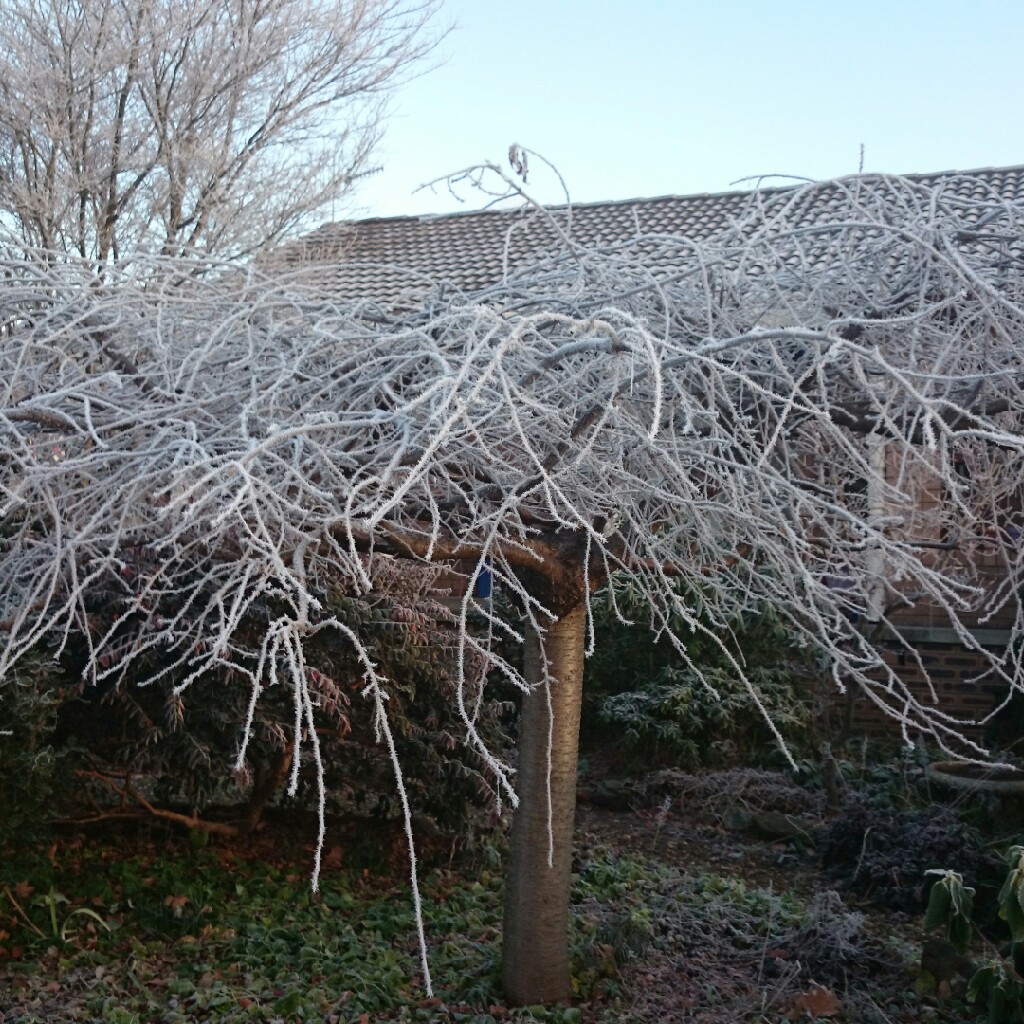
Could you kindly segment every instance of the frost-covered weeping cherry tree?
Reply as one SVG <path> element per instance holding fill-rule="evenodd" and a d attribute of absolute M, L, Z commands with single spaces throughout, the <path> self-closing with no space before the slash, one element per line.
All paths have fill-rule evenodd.
<path fill-rule="evenodd" d="M 76 265 L 3 261 L 0 361 L 0 681 L 42 640 L 85 642 L 92 679 L 114 679 L 145 651 L 159 650 L 186 687 L 215 686 L 229 668 L 250 680 L 254 706 L 268 686 L 292 688 L 299 762 L 317 770 L 317 672 L 305 657 L 309 637 L 331 630 L 360 650 L 360 636 L 322 610 L 328 582 L 341 576 L 373 590 L 371 551 L 420 562 L 455 562 L 472 581 L 486 566 L 509 601 L 491 609 L 466 592 L 460 641 L 465 664 L 483 662 L 524 690 L 517 763 L 503 763 L 477 739 L 472 699 L 459 700 L 466 740 L 515 814 L 505 916 L 504 983 L 510 1001 L 535 1004 L 569 996 L 567 925 L 578 725 L 594 592 L 613 603 L 619 586 L 643 588 L 652 624 L 685 656 L 691 631 L 711 627 L 743 680 L 743 657 L 723 625 L 744 609 L 768 601 L 804 640 L 822 651 L 836 687 L 858 686 L 907 730 L 968 756 L 984 756 L 927 693 L 913 692 L 886 663 L 857 619 L 884 623 L 894 608 L 928 601 L 971 646 L 970 618 L 1008 615 L 1020 631 L 1021 548 L 1015 541 L 1023 462 L 1021 208 L 993 199 L 958 200 L 901 179 L 855 178 L 752 200 L 749 216 L 706 245 L 666 236 L 595 250 L 574 244 L 569 214 L 544 212 L 563 241 L 559 251 L 477 295 L 435 293 L 413 308 L 333 301 L 323 293 L 324 267 L 291 274 L 135 263 L 99 284 Z M 86 606 L 91 585 L 149 551 L 131 611 L 140 624 L 134 645 L 91 632 Z M 236 641 L 247 608 L 267 594 L 279 610 L 256 652 Z M 388 683 L 365 657 L 366 699 L 386 745 Z M 999 553 L 1004 583 L 980 588 L 972 554 L 980 537 Z M 829 190 L 829 217 L 813 230 L 792 228 L 794 211 Z M 1020 688 L 1014 650 L 990 655 L 994 674 Z M 487 633 L 521 643 L 523 660 L 505 661 Z M 464 624 L 477 615 L 490 623 L 484 634 Z M 760 713 L 757 690 L 749 686 L 751 715 Z"/>

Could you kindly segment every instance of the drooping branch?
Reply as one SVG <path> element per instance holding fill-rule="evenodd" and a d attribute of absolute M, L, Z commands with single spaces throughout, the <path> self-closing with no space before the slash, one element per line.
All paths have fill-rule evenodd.
<path fill-rule="evenodd" d="M 879 647 L 880 636 L 897 636 L 888 609 L 924 605 L 973 650 L 979 623 L 1004 622 L 1017 638 L 1024 627 L 1020 497 L 1024 486 L 1024 291 L 997 246 L 977 243 L 972 226 L 984 222 L 986 235 L 1020 240 L 1022 211 L 1010 204 L 935 199 L 917 184 L 885 179 L 841 182 L 776 195 L 713 239 L 641 238 L 605 249 L 573 243 L 472 297 L 439 289 L 416 306 L 334 299 L 328 269 L 260 271 L 141 259 L 97 288 L 88 265 L 0 257 L 0 488 L 0 686 L 31 651 L 83 646 L 88 680 L 117 682 L 149 655 L 180 692 L 230 670 L 252 686 L 245 738 L 267 687 L 287 684 L 296 700 L 294 783 L 303 758 L 319 756 L 313 710 L 323 694 L 304 666 L 308 645 L 328 632 L 354 653 L 385 737 L 387 681 L 357 632 L 328 611 L 323 596 L 338 582 L 372 596 L 386 564 L 449 562 L 469 585 L 490 572 L 510 598 L 510 612 L 467 591 L 460 599 L 458 639 L 464 674 L 455 696 L 469 744 L 493 773 L 495 791 L 514 802 L 513 771 L 480 741 L 465 680 L 494 671 L 531 691 L 522 669 L 472 632 L 474 616 L 514 642 L 535 638 L 542 663 L 546 632 L 568 615 L 583 619 L 597 587 L 640 589 L 653 627 L 686 658 L 695 632 L 720 644 L 739 678 L 745 679 L 742 652 L 730 649 L 729 621 L 767 602 L 799 639 L 822 652 L 838 688 L 858 686 L 906 730 L 973 757 L 984 756 L 961 722 L 908 682 Z M 789 214 L 826 186 L 835 191 L 827 222 L 811 231 L 790 226 Z M 1020 644 L 980 654 L 1010 694 L 1021 688 Z M 97 595 L 117 586 L 118 612 L 104 632 L 91 629 Z M 274 609 L 264 632 L 242 643 L 241 626 L 258 601 Z M 877 628 L 858 630 L 856 616 L 878 618 Z"/>

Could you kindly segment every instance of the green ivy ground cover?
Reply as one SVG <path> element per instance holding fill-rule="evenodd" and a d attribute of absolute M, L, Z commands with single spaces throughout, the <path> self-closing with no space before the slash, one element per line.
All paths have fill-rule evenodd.
<path fill-rule="evenodd" d="M 498 855 L 424 872 L 421 880 L 435 996 L 428 999 L 422 985 L 409 892 L 394 864 L 386 874 L 330 864 L 318 895 L 311 892 L 302 838 L 294 835 L 256 849 L 171 839 L 145 842 L 122 834 L 116 844 L 70 837 L 39 848 L 0 850 L 0 1024 L 248 1022 L 378 1024 L 391 1021 L 483 1024 L 535 1020 L 558 1024 L 643 1024 L 664 1019 L 719 1024 L 796 1024 L 818 1007 L 832 1024 L 940 1024 L 963 1019 L 914 995 L 911 952 L 864 932 L 864 915 L 851 911 L 834 892 L 800 896 L 771 881 L 751 885 L 737 875 L 626 851 L 626 835 L 609 847 L 588 834 L 576 845 L 573 952 L 576 1006 L 510 1010 L 501 1002 L 498 981 L 502 873 Z M 742 843 L 709 830 L 706 850 L 715 860 L 745 868 Z M 629 840 L 652 824 L 630 815 Z M 653 832 L 641 844 L 653 850 Z M 778 877 L 792 880 L 791 865 Z M 817 877 L 809 866 L 803 883 Z"/>
<path fill-rule="evenodd" d="M 311 893 L 308 876 L 298 865 L 283 866 L 181 842 L 131 852 L 72 841 L 33 853 L 7 851 L 0 864 L 0 1019 L 4 1022 L 102 1021 L 117 1024 L 267 1021 L 367 1022 L 372 1020 L 489 1022 L 517 1018 L 559 1022 L 579 1019 L 578 1010 L 510 1011 L 499 1004 L 497 977 L 501 911 L 499 874 L 479 868 L 470 879 L 438 869 L 423 878 L 427 929 L 436 998 L 425 998 L 408 887 L 363 871 L 326 871 L 318 894 Z"/>

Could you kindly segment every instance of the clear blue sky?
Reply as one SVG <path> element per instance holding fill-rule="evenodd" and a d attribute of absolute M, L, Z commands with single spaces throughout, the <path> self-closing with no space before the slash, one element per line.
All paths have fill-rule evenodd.
<path fill-rule="evenodd" d="M 478 200 L 460 206 L 445 191 L 412 194 L 429 179 L 483 160 L 505 161 L 513 140 L 538 151 L 559 167 L 576 202 L 728 190 L 741 177 L 777 173 L 819 178 L 856 172 L 863 143 L 865 171 L 937 171 L 1024 163 L 1024 0 L 773 0 L 447 0 L 441 18 L 454 27 L 440 49 L 443 65 L 403 87 L 396 96 L 378 158 L 384 170 L 362 184 L 345 216 L 384 216 L 474 208 Z M 548 203 L 561 200 L 554 181 L 537 167 L 529 177 L 537 196 Z"/>

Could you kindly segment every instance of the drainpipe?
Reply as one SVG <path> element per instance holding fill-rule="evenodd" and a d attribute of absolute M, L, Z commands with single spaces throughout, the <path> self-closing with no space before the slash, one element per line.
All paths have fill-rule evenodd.
<path fill-rule="evenodd" d="M 866 438 L 869 472 L 867 483 L 868 522 L 877 529 L 884 519 L 886 511 L 885 500 L 886 445 L 882 435 L 872 431 Z M 882 545 L 876 544 L 870 547 L 867 554 L 866 567 L 868 578 L 866 621 L 877 625 L 883 618 L 885 607 L 885 560 Z"/>

